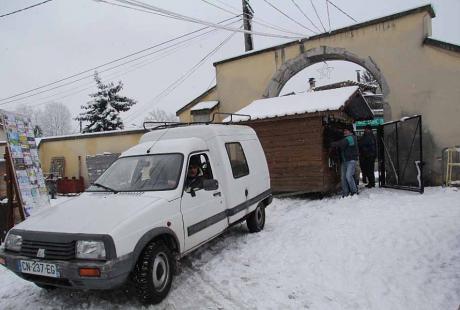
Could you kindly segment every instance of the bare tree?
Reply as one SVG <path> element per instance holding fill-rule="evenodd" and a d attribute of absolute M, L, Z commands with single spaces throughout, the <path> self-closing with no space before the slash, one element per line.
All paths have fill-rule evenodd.
<path fill-rule="evenodd" d="M 161 109 L 157 108 L 149 112 L 149 114 L 145 117 L 145 121 L 156 121 L 163 122 L 161 121 L 171 122 L 175 122 L 179 121 L 178 117 L 173 113 L 167 112 Z"/>
<path fill-rule="evenodd" d="M 15 107 L 15 112 L 25 115 L 29 117 L 32 123 L 34 129 L 34 133 L 36 137 L 40 137 L 43 136 L 43 131 L 41 126 L 39 122 L 39 118 L 41 114 L 41 113 L 40 109 L 26 104 L 20 104 Z"/>
<path fill-rule="evenodd" d="M 43 110 L 38 113 L 38 124 L 42 131 L 44 136 L 50 136 L 65 135 L 71 133 L 71 114 L 68 108 L 64 104 L 56 102 L 52 102 L 44 106 Z"/>

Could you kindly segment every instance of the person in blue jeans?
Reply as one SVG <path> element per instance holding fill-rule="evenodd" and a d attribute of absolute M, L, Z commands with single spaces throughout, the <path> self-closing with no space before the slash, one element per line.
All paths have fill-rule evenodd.
<path fill-rule="evenodd" d="M 346 128 L 343 130 L 344 138 L 338 141 L 332 143 L 331 147 L 339 148 L 341 157 L 341 174 L 342 196 L 343 197 L 350 195 L 358 194 L 357 186 L 354 179 L 355 171 L 359 153 L 358 149 L 357 138 L 350 129 Z"/>

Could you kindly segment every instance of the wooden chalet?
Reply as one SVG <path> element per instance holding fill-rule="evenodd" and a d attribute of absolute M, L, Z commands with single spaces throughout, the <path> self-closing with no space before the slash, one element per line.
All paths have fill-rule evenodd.
<path fill-rule="evenodd" d="M 339 166 L 329 155 L 329 143 L 342 137 L 342 129 L 346 126 L 351 126 L 354 121 L 373 119 L 372 112 L 357 86 L 353 86 L 315 92 L 257 100 L 235 113 L 252 116 L 250 120 L 243 116 L 233 116 L 231 120 L 252 127 L 256 132 L 262 144 L 269 166 L 272 190 L 276 193 L 296 192 L 301 193 L 321 193 L 334 192 L 339 184 Z"/>

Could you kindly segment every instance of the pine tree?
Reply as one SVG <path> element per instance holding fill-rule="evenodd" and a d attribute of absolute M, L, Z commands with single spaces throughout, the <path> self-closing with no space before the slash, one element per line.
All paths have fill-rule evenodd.
<path fill-rule="evenodd" d="M 364 70 L 361 74 L 361 82 L 365 83 L 366 84 L 377 86 L 379 86 L 379 84 L 377 80 L 372 74 L 372 73 L 367 70 Z"/>
<path fill-rule="evenodd" d="M 35 125 L 33 129 L 34 134 L 36 138 L 44 136 L 43 135 L 43 131 L 39 125 Z"/>
<path fill-rule="evenodd" d="M 106 84 L 102 82 L 97 72 L 95 72 L 94 77 L 97 85 L 98 91 L 90 95 L 93 99 L 83 106 L 84 112 L 80 113 L 76 120 L 89 122 L 83 129 L 83 133 L 107 131 L 125 128 L 119 115 L 119 113 L 128 111 L 136 102 L 136 101 L 127 97 L 121 96 L 118 94 L 124 86 L 120 80 L 116 86 L 113 82 Z"/>

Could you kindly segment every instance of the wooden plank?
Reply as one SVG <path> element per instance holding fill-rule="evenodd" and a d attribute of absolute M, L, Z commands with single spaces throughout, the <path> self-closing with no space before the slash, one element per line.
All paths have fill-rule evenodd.
<path fill-rule="evenodd" d="M 273 119 L 270 121 L 246 123 L 255 130 L 260 140 L 268 162 L 271 179 L 271 185 L 274 192 L 300 191 L 313 192 L 324 192 L 335 186 L 337 178 L 336 172 L 328 167 L 328 150 L 324 149 L 322 114 L 307 118 L 303 117 L 278 119 Z"/>

